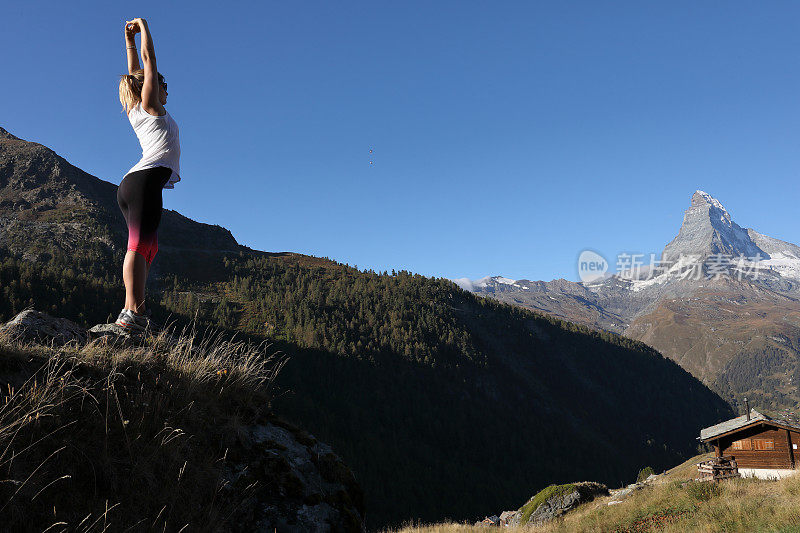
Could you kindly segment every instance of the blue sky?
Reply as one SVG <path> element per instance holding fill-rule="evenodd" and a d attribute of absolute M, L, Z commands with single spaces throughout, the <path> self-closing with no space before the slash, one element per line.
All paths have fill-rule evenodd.
<path fill-rule="evenodd" d="M 791 2 L 329 2 L 75 2 L 33 2 L 4 5 L 0 46 L 5 53 L 0 98 L 0 125 L 19 137 L 48 145 L 78 167 L 116 184 L 141 155 L 137 141 L 117 101 L 117 76 L 125 72 L 123 21 L 139 16 L 149 19 L 159 67 L 170 85 L 168 109 L 181 127 L 183 181 L 164 194 L 165 206 L 197 220 L 228 227 L 240 243 L 259 250 L 303 252 L 378 270 L 405 269 L 433 276 L 478 278 L 489 274 L 532 279 L 577 278 L 576 259 L 582 249 L 591 248 L 613 258 L 619 251 L 657 253 L 677 232 L 693 191 L 700 188 L 720 199 L 741 226 L 800 244 L 800 227 L 796 216 L 800 169 L 800 4 Z"/>

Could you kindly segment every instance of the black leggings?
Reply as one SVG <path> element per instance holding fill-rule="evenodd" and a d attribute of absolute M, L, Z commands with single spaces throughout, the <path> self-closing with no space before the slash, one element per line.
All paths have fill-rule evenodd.
<path fill-rule="evenodd" d="M 157 237 L 157 230 L 161 219 L 162 209 L 162 190 L 172 173 L 171 169 L 164 167 L 156 167 L 128 173 L 123 179 L 118 188 L 117 199 L 127 224 L 129 233 L 127 249 L 141 254 L 150 265 L 158 250 Z"/>

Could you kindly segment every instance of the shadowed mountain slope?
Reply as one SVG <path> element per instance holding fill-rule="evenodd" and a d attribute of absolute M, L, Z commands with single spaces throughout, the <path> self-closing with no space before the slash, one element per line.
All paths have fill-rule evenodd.
<path fill-rule="evenodd" d="M 164 245 L 154 264 L 150 301 L 156 317 L 211 326 L 256 339 L 267 339 L 291 357 L 277 379 L 282 392 L 274 402 L 275 409 L 332 445 L 353 470 L 365 492 L 366 522 L 372 528 L 412 519 L 474 518 L 498 508 L 516 508 L 534 491 L 550 483 L 590 478 L 615 484 L 633 477 L 644 464 L 665 467 L 695 452 L 698 429 L 732 416 L 726 402 L 674 363 L 642 343 L 579 326 L 478 297 L 447 281 L 403 272 L 379 273 L 359 270 L 329 260 L 295 254 L 257 252 L 238 245 L 227 230 L 166 213 L 159 238 Z M 118 272 L 125 245 L 124 221 L 116 209 L 115 186 L 86 174 L 42 146 L 2 136 L 0 152 L 0 321 L 29 305 L 88 325 L 118 312 L 123 293 Z M 206 250 L 191 248 L 195 242 L 212 242 Z"/>

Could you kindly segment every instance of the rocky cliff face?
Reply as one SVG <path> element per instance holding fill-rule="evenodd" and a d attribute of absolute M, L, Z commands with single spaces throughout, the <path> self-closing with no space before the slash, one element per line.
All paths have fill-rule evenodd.
<path fill-rule="evenodd" d="M 800 348 L 796 341 L 800 336 L 800 247 L 739 226 L 721 203 L 705 191 L 695 191 L 677 236 L 666 245 L 657 263 L 589 283 L 556 280 L 549 282 L 522 280 L 517 281 L 499 277 L 485 278 L 479 281 L 455 280 L 465 289 L 592 327 L 617 333 L 645 342 L 675 360 L 694 375 L 724 394 L 730 401 L 747 395 L 774 409 L 800 407 L 800 395 L 792 384 L 800 375 Z"/>
<path fill-rule="evenodd" d="M 697 190 L 692 196 L 691 205 L 686 212 L 678 235 L 664 249 L 661 259 L 666 262 L 677 263 L 682 256 L 697 255 L 703 258 L 718 254 L 737 256 L 770 258 L 768 254 L 754 243 L 747 231 L 734 222 L 728 212 L 721 203 L 706 192 Z"/>

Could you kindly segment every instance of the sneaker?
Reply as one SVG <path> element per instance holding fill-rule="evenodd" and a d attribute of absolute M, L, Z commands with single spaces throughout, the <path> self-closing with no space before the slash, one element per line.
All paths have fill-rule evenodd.
<path fill-rule="evenodd" d="M 147 317 L 143 315 L 137 315 L 132 311 L 127 309 L 123 309 L 116 321 L 115 324 L 127 330 L 138 332 L 145 331 L 149 326 L 149 321 Z"/>

